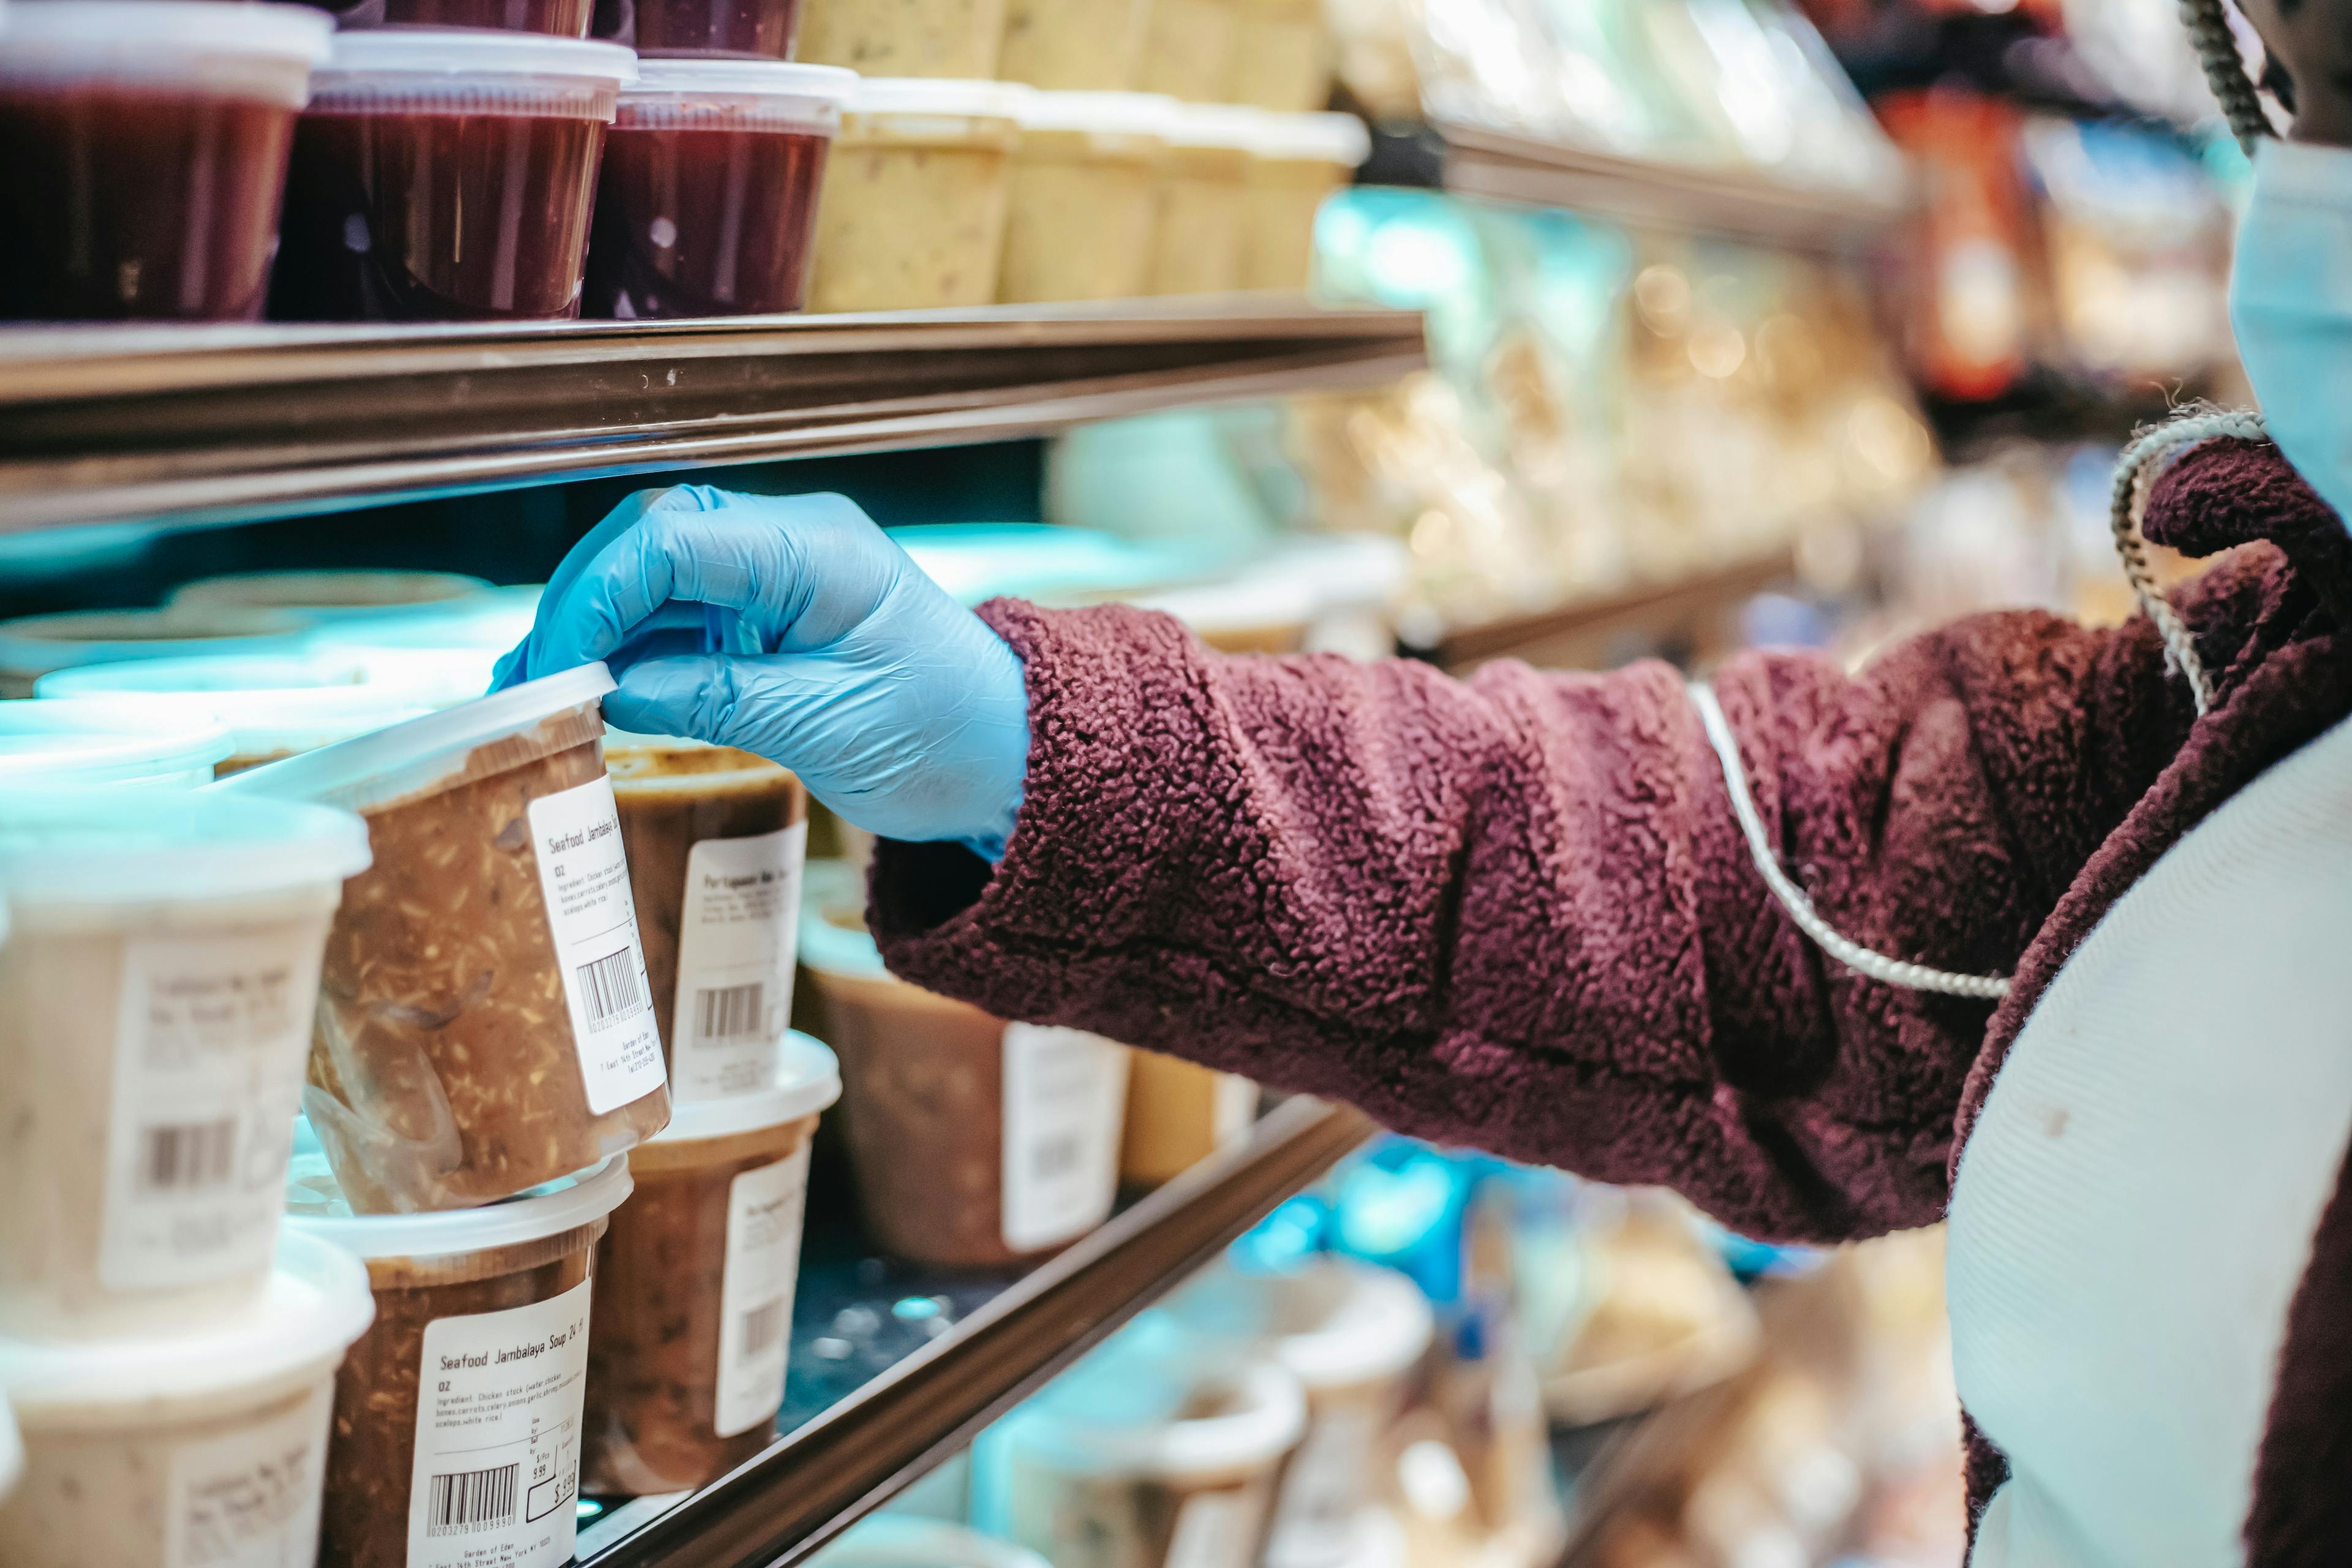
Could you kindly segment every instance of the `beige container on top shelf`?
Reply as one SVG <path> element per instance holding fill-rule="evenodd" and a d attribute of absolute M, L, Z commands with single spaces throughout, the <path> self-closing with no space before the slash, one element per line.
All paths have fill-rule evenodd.
<path fill-rule="evenodd" d="M 1171 121 L 1160 166 L 1155 210 L 1155 238 L 1147 290 L 1155 296 L 1230 292 L 1241 287 L 1247 185 L 1257 114 L 1226 105 L 1184 105 Z"/>
<path fill-rule="evenodd" d="M 1357 117 L 1343 113 L 1263 114 L 1247 181 L 1240 286 L 1247 289 L 1304 291 L 1312 284 L 1315 219 L 1323 202 L 1348 184 L 1371 151 L 1369 132 Z"/>
<path fill-rule="evenodd" d="M 1230 68 L 1237 22 L 1236 0 L 1153 0 L 1141 67 L 1135 84 L 1140 90 L 1171 96 L 1185 101 L 1214 101 L 1222 95 Z"/>
<path fill-rule="evenodd" d="M 868 77 L 994 78 L 1006 27 L 1007 0 L 804 0 L 792 57 L 799 61 L 846 67 Z"/>
<path fill-rule="evenodd" d="M 1005 29 L 997 74 L 1003 79 L 1054 90 L 1124 91 L 1135 88 L 1140 68 L 1152 11 L 1151 0 L 1009 0 L 1005 12 Z"/>
<path fill-rule="evenodd" d="M 1031 90 L 994 81 L 903 78 L 861 79 L 832 150 L 820 208 L 809 307 L 814 312 L 982 306 L 995 301 L 1019 120 Z"/>
<path fill-rule="evenodd" d="M 1163 97 L 1134 93 L 1039 92 L 1024 106 L 1019 144 L 1013 159 L 1009 211 L 998 300 L 1016 303 L 1129 298 L 1145 292 L 1151 273 L 1158 167 L 1180 105 Z"/>
<path fill-rule="evenodd" d="M 1302 111 L 1324 109 L 1329 96 L 1332 50 L 1321 0 L 1233 0 L 1235 14 L 1227 69 L 1219 97 L 1227 101 L 1281 111 Z"/>

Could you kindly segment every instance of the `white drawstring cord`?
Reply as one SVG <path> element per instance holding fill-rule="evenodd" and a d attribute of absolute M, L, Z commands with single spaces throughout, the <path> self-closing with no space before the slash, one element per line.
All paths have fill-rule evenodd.
<path fill-rule="evenodd" d="M 2261 416 L 2249 411 L 2221 411 L 2182 418 L 2142 433 L 2125 448 L 2116 471 L 2111 492 L 2110 523 L 2125 571 L 2144 611 L 2158 628 L 2170 662 L 2189 684 L 2198 715 L 2205 716 L 2214 700 L 2211 683 L 2188 628 L 2162 593 L 2148 561 L 2139 524 L 2155 481 L 2191 447 L 2213 438 L 2268 439 Z"/>

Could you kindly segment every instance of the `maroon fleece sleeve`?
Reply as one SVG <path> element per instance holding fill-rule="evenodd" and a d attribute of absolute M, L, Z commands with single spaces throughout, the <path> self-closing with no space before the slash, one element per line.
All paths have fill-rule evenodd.
<path fill-rule="evenodd" d="M 1219 656 L 1166 617 L 1115 607 L 1056 613 L 1001 600 L 983 609 L 1026 666 L 1034 739 L 1024 807 L 1000 868 L 953 847 L 884 844 L 875 869 L 873 921 L 898 973 L 1005 1016 L 1067 1024 L 1361 1106 L 1391 1127 L 1620 1182 L 1668 1184 L 1751 1234 L 1832 1240 L 1929 1222 L 1941 1215 L 1957 1102 L 1990 1007 L 1868 983 L 1825 957 L 1794 928 L 1757 876 L 1682 677 L 1656 662 L 1597 676 L 1492 665 L 1464 683 L 1415 662 Z M 2095 632 L 2037 612 L 1975 617 L 1895 647 L 1857 677 L 1816 656 L 1753 653 L 1727 665 L 1715 682 L 1781 860 L 1840 930 L 1883 952 L 1953 970 L 2005 973 L 2092 851 L 2177 748 L 2190 715 L 2146 624 Z"/>

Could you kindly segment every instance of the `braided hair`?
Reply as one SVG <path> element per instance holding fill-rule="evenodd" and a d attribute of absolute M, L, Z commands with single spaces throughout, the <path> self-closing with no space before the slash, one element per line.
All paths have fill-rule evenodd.
<path fill-rule="evenodd" d="M 2255 84 L 2245 69 L 2224 11 L 2225 0 L 2179 0 L 2180 16 L 2191 37 L 2210 87 L 2242 150 L 2251 156 L 2258 141 L 2273 133 L 2258 96 Z"/>

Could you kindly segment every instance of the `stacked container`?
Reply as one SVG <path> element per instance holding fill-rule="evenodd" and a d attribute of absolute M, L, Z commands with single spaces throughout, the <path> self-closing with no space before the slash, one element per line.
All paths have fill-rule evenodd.
<path fill-rule="evenodd" d="M 1323 202 L 1348 184 L 1370 152 L 1370 133 L 1354 115 L 1339 113 L 1265 114 L 1257 124 L 1246 181 L 1239 281 L 1243 289 L 1305 292 L 1311 283 L 1316 216 Z"/>
<path fill-rule="evenodd" d="M 1019 108 L 1020 140 L 1013 153 L 998 299 L 1009 304 L 1130 298 L 1146 293 L 1152 262 L 1157 167 L 1180 106 L 1171 100 L 1145 94 L 1101 92 L 1038 92 Z"/>
<path fill-rule="evenodd" d="M 287 612 L 250 608 L 208 607 L 68 612 L 0 621 L 0 699 L 30 697 L 39 678 L 54 671 L 96 664 L 215 653 L 293 654 L 303 649 L 303 618 Z"/>
<path fill-rule="evenodd" d="M 1184 107 L 1171 123 L 1160 165 L 1154 219 L 1155 246 L 1146 289 L 1151 294 L 1167 295 L 1231 292 L 1241 286 L 1245 225 L 1245 190 L 1260 118 L 1250 111 L 1227 106 L 1193 104 Z"/>

